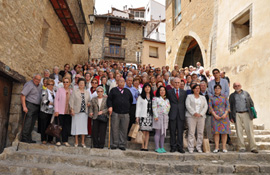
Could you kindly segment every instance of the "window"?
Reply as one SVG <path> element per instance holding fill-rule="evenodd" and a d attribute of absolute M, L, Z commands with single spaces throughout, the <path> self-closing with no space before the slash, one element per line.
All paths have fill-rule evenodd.
<path fill-rule="evenodd" d="M 177 24 L 181 19 L 182 15 L 181 17 L 182 14 L 181 13 L 181 0 L 174 0 L 174 25 L 178 25 Z"/>
<path fill-rule="evenodd" d="M 134 15 L 134 11 L 132 11 L 134 10 L 130 11 L 130 13 Z"/>
<path fill-rule="evenodd" d="M 156 47 L 149 46 L 149 57 L 159 58 L 158 57 L 158 48 Z"/>
<path fill-rule="evenodd" d="M 140 14 L 140 18 L 144 18 L 144 11 L 141 11 Z"/>
<path fill-rule="evenodd" d="M 135 11 L 135 17 L 141 17 L 138 15 L 140 15 L 139 11 Z"/>
<path fill-rule="evenodd" d="M 252 30 L 251 21 L 251 9 L 249 6 L 249 8 L 244 10 L 243 12 L 238 15 L 233 19 L 231 21 L 231 31 L 230 33 L 231 37 L 231 41 L 230 46 L 233 47 L 238 44 L 240 43 L 251 36 L 251 28 Z"/>

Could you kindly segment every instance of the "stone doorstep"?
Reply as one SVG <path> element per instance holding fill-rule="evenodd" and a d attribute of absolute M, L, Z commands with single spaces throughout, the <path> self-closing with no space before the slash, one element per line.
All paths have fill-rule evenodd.
<path fill-rule="evenodd" d="M 131 171 L 136 174 L 141 173 L 167 174 L 176 173 L 188 173 L 192 174 L 201 173 L 235 173 L 233 172 L 242 173 L 255 173 L 264 172 L 270 168 L 270 165 L 264 164 L 257 165 L 252 162 L 245 164 L 243 162 L 239 163 L 228 164 L 223 161 L 219 161 L 205 162 L 206 161 L 186 162 L 173 161 L 167 162 L 149 161 L 145 162 L 142 158 L 141 162 L 136 159 L 128 159 L 122 158 L 121 160 L 113 158 L 113 159 L 92 157 L 92 159 L 86 156 L 68 156 L 56 155 L 36 154 L 30 155 L 27 153 L 23 154 L 19 153 L 13 153 L 17 156 L 13 156 L 9 162 L 7 161 L 4 162 L 8 167 L 13 166 L 19 167 L 24 166 L 31 166 L 31 168 L 36 168 L 36 171 L 46 172 L 46 169 L 55 170 L 53 169 L 67 170 L 66 168 L 74 167 L 73 170 L 82 169 L 87 169 L 91 172 L 91 168 L 99 169 L 120 170 L 127 170 Z M 0 160 L 0 169 L 2 164 Z M 247 170 L 247 168 L 251 168 L 251 170 Z"/>
<path fill-rule="evenodd" d="M 49 164 L 51 165 L 39 163 L 37 164 L 30 164 L 27 162 L 16 162 L 4 161 L 6 162 L 0 161 L 0 169 L 1 175 L 20 174 L 35 175 L 39 174 L 40 175 L 56 175 L 54 174 L 61 175 L 79 175 L 77 174 L 84 175 L 92 175 L 109 174 L 113 174 L 124 175 L 128 174 L 133 175 L 138 175 L 141 173 L 137 173 L 133 171 L 127 170 L 106 169 L 88 167 L 82 166 L 66 165 L 62 165 L 54 164 L 56 165 Z"/>
<path fill-rule="evenodd" d="M 183 162 L 196 160 L 199 161 L 222 161 L 226 162 L 237 161 L 261 161 L 270 162 L 270 152 L 265 151 L 258 154 L 254 154 L 249 152 L 243 153 L 233 152 L 229 152 L 225 154 L 223 153 L 213 154 L 215 153 L 195 153 L 191 154 L 189 153 L 181 154 L 177 152 L 175 153 L 166 153 L 160 154 L 153 152 L 146 152 L 130 150 L 124 151 L 117 150 L 99 149 L 82 148 L 64 147 L 48 146 L 36 144 L 28 144 L 22 143 L 24 144 L 20 144 L 19 151 L 18 153 L 41 154 L 52 155 L 56 155 L 60 154 L 60 156 L 83 156 L 90 157 L 94 156 L 98 157 L 115 158 L 119 158 L 146 159 L 162 161 L 164 160 L 179 161 Z M 12 155 L 9 151 L 7 155 Z"/>

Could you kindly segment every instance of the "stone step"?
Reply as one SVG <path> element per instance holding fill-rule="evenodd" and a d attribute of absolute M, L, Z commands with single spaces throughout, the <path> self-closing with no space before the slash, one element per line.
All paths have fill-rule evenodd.
<path fill-rule="evenodd" d="M 270 135 L 255 135 L 254 138 L 255 136 L 255 141 L 258 142 L 269 142 L 270 144 Z M 237 136 L 232 136 L 230 137 L 233 143 L 237 143 Z M 244 136 L 244 141 L 247 142 L 248 142 L 248 140 L 247 136 Z"/>
<path fill-rule="evenodd" d="M 120 175 L 133 174 L 139 174 L 141 173 L 132 172 L 129 170 L 107 169 L 104 169 L 88 167 L 81 166 L 67 165 L 57 165 L 37 163 L 33 164 L 33 163 L 29 164 L 29 162 L 24 162 L 4 161 L 0 161 L 0 169 L 1 175 L 38 175 L 69 175 L 90 175 L 111 174 L 116 174 Z"/>
<path fill-rule="evenodd" d="M 256 130 L 265 130 L 265 128 L 264 124 L 253 124 L 253 129 Z M 235 124 L 231 123 L 230 126 L 231 129 L 233 130 L 237 129 L 235 127 Z"/>
<path fill-rule="evenodd" d="M 258 135 L 270 135 L 270 130 L 254 130 L 254 134 L 255 136 Z M 236 136 L 236 130 L 231 130 L 231 134 L 229 135 L 233 136 Z M 244 135 L 246 135 L 245 132 L 245 130 L 243 131 Z"/>
<path fill-rule="evenodd" d="M 126 151 L 122 151 L 118 149 L 112 150 L 106 148 L 102 149 L 88 148 L 77 147 L 79 148 L 69 147 L 59 147 L 51 145 L 29 144 L 24 143 L 20 143 L 19 147 L 19 151 L 14 153 L 23 154 L 21 155 L 28 154 L 32 154 L 31 158 L 37 154 L 41 155 L 46 154 L 44 155 L 67 156 L 84 156 L 89 159 L 93 157 L 108 157 L 113 159 L 117 158 L 121 158 L 152 159 L 159 161 L 168 160 L 175 161 L 173 160 L 180 161 L 185 161 L 185 162 L 194 160 L 203 161 L 211 161 L 215 160 L 217 161 L 221 160 L 226 162 L 230 162 L 241 161 L 239 162 L 248 161 L 259 161 L 270 162 L 270 151 L 262 151 L 258 154 L 254 154 L 249 152 L 242 153 L 236 152 L 220 153 L 214 154 L 216 153 L 197 153 L 195 152 L 192 154 L 189 153 L 181 154 L 177 152 L 173 153 L 167 153 L 159 154 L 155 152 L 148 151 L 148 152 L 143 151 L 139 151 L 127 149 Z M 23 156 L 19 156 L 18 159 L 23 158 Z M 2 157 L 2 159 L 6 159 L 9 157 Z M 16 158 L 12 160 L 17 160 Z"/>
<path fill-rule="evenodd" d="M 94 169 L 93 174 L 99 170 L 103 170 L 108 173 L 119 174 L 180 174 L 178 173 L 187 174 L 243 174 L 247 173 L 252 174 L 256 174 L 269 172 L 270 168 L 270 152 L 265 152 L 257 154 L 245 153 L 220 153 L 216 154 L 210 153 L 200 153 L 189 154 L 171 153 L 159 154 L 152 152 L 144 152 L 129 150 L 125 151 L 101 149 L 77 148 L 76 149 L 64 147 L 48 146 L 36 144 L 26 144 L 22 143 L 18 152 L 5 150 L 1 158 L 3 159 L 0 163 L 0 172 L 7 172 L 14 171 L 10 174 L 63 174 L 69 171 L 71 172 L 66 174 L 73 174 L 73 172 L 78 170 L 77 174 L 85 174 L 87 171 L 92 173 L 91 169 Z M 61 173 L 57 173 L 59 168 Z"/>
<path fill-rule="evenodd" d="M 37 164 L 19 163 L 11 161 L 4 162 L 0 162 L 0 169 L 1 175 L 39 175 L 98 175 L 102 174 L 133 175 L 139 175 L 143 174 L 148 175 L 152 174 L 159 175 L 172 175 L 176 174 L 180 175 L 201 174 L 220 174 L 233 175 L 237 174 L 241 175 L 246 174 L 266 174 L 269 172 L 270 166 L 266 164 L 250 164 L 246 165 L 244 164 L 235 164 L 231 165 L 227 164 L 220 164 L 220 162 L 214 162 L 211 164 L 202 164 L 194 163 L 192 164 L 188 163 L 175 165 L 171 164 L 155 164 L 145 163 L 140 166 L 136 170 L 132 169 L 128 169 L 131 165 L 128 167 L 126 167 L 127 164 L 115 166 L 115 169 L 109 168 L 88 168 L 79 166 L 65 165 L 52 165 L 48 166 L 48 164 Z M 114 167 L 113 165 L 110 167 Z"/>

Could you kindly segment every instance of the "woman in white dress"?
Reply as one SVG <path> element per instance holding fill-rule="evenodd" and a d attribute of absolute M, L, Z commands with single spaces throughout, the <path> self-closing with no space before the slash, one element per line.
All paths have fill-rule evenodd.
<path fill-rule="evenodd" d="M 82 78 L 78 79 L 78 84 L 79 88 L 78 89 L 74 89 L 69 101 L 71 112 L 72 118 L 71 135 L 75 135 L 75 147 L 78 147 L 78 135 L 81 135 L 81 143 L 82 147 L 86 148 L 85 142 L 85 137 L 88 133 L 87 127 L 88 119 L 88 108 L 90 104 L 90 95 L 88 91 L 85 88 L 86 81 Z"/>
<path fill-rule="evenodd" d="M 141 151 L 148 151 L 149 136 L 149 132 L 152 131 L 153 116 L 152 103 L 153 96 L 153 92 L 149 83 L 145 83 L 142 89 L 142 94 L 138 97 L 136 107 L 136 122 L 140 124 L 140 130 L 143 132 L 144 136 L 144 140 L 142 146 Z"/>

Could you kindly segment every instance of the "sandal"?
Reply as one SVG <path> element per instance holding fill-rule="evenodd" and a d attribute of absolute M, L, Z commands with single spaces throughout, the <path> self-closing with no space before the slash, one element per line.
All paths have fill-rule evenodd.
<path fill-rule="evenodd" d="M 57 141 L 56 146 L 61 146 L 61 144 L 62 143 L 58 142 Z"/>
<path fill-rule="evenodd" d="M 64 142 L 64 144 L 66 147 L 70 147 L 70 144 L 68 142 Z"/>
<path fill-rule="evenodd" d="M 219 149 L 216 149 L 212 152 L 214 153 L 218 153 L 219 151 Z"/>
<path fill-rule="evenodd" d="M 225 149 L 223 149 L 223 153 L 227 153 L 228 151 Z"/>
<path fill-rule="evenodd" d="M 78 147 L 78 144 L 74 144 L 74 147 Z"/>
<path fill-rule="evenodd" d="M 81 147 L 86 148 L 86 145 L 84 144 L 81 145 L 83 146 Z"/>

